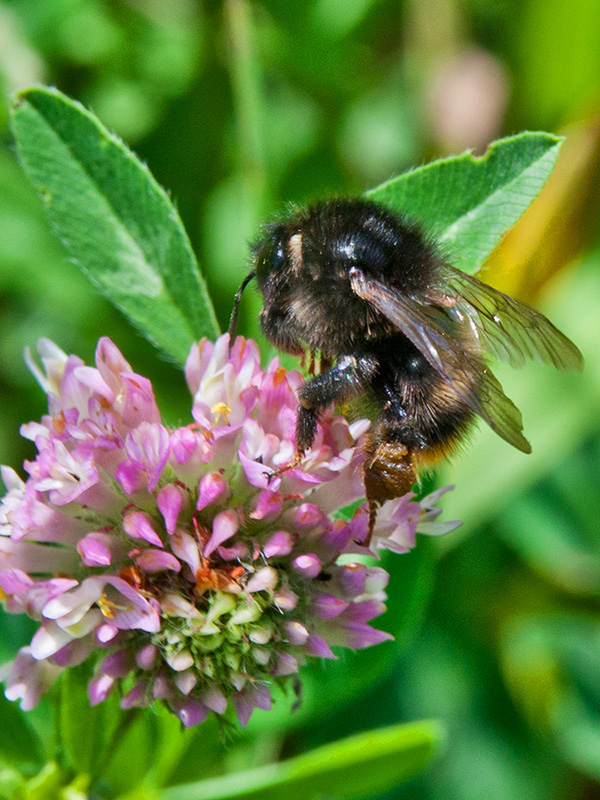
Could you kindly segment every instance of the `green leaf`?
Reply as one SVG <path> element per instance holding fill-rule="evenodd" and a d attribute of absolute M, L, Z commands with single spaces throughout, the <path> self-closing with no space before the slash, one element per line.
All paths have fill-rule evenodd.
<path fill-rule="evenodd" d="M 555 164 L 562 138 L 544 133 L 526 132 L 494 142 L 483 157 L 476 157 L 470 151 L 454 157 L 439 160 L 408 172 L 366 193 L 368 197 L 405 214 L 421 223 L 439 242 L 454 266 L 470 274 L 476 271 L 498 243 L 504 233 L 516 223 L 541 190 Z"/>
<path fill-rule="evenodd" d="M 169 358 L 180 364 L 184 362 L 192 342 L 203 336 L 214 338 L 219 333 L 213 309 L 181 221 L 171 201 L 143 164 L 85 108 L 54 89 L 30 88 L 17 94 L 12 111 L 12 126 L 20 158 L 27 174 L 41 198 L 53 229 L 73 259 L 96 286 Z"/>
<path fill-rule="evenodd" d="M 42 747 L 39 738 L 28 722 L 23 712 L 16 703 L 8 701 L 4 696 L 0 694 L 0 728 L 4 733 L 0 738 L 0 761 L 11 764 L 17 764 L 23 762 L 40 763 L 42 756 Z"/>
<path fill-rule="evenodd" d="M 109 761 L 102 770 L 95 773 L 102 782 L 106 781 L 115 795 L 120 795 L 136 789 L 140 784 L 152 766 L 157 757 L 157 718 L 146 710 L 132 709 L 129 719 L 130 723 L 119 732 Z"/>
<path fill-rule="evenodd" d="M 386 791 L 410 779 L 424 767 L 443 737 L 441 726 L 433 720 L 392 726 L 346 738 L 285 761 L 201 782 L 174 787 L 159 793 L 160 800 L 259 800 L 278 800 L 285 795 L 297 800 L 312 800 L 323 795 L 338 798 L 352 798 Z"/>
<path fill-rule="evenodd" d="M 137 786 L 156 761 L 157 724 L 155 716 L 135 708 L 123 711 L 119 707 L 119 698 L 116 692 L 99 705 L 91 707 L 86 686 L 92 673 L 89 665 L 85 663 L 77 667 L 70 667 L 61 678 L 59 709 L 59 724 L 60 740 L 68 756 L 71 766 L 80 774 L 87 776 L 93 781 L 97 779 L 108 782 L 115 794 L 120 794 Z"/>
<path fill-rule="evenodd" d="M 223 747 L 222 729 L 216 715 L 211 715 L 200 725 L 187 729 L 182 726 L 180 720 L 169 710 L 158 705 L 154 710 L 157 727 L 158 743 L 154 754 L 152 768 L 152 782 L 157 786 L 161 786 L 194 781 L 204 778 L 219 775 L 223 772 L 223 763 L 230 754 L 227 748 Z"/>
<path fill-rule="evenodd" d="M 101 761 L 116 731 L 123 719 L 118 707 L 118 698 L 110 696 L 105 702 L 94 707 L 90 705 L 87 689 L 87 684 L 91 675 L 91 668 L 86 664 L 76 667 L 71 667 L 61 677 L 58 724 L 61 741 L 72 765 L 79 773 L 94 774 L 97 766 Z"/>

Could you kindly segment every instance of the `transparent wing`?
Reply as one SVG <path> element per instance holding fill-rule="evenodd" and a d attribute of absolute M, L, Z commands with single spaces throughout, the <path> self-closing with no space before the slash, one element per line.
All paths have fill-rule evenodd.
<path fill-rule="evenodd" d="M 353 268 L 350 273 L 351 287 L 356 294 L 371 305 L 409 339 L 448 383 L 464 403 L 487 422 L 494 431 L 512 445 L 524 452 L 531 452 L 530 445 L 522 434 L 523 425 L 520 411 L 504 393 L 500 384 L 491 371 L 461 343 L 456 324 L 443 309 L 421 304 L 412 299 L 399 296 L 377 280 L 367 278 L 361 270 Z"/>
<path fill-rule="evenodd" d="M 474 337 L 479 343 L 482 352 L 516 367 L 522 367 L 526 359 L 537 360 L 553 366 L 562 371 L 582 369 L 584 359 L 577 347 L 540 313 L 473 277 L 446 265 L 441 274 L 441 284 L 439 288 L 451 302 L 445 309 L 446 313 L 458 323 L 469 326 Z"/>

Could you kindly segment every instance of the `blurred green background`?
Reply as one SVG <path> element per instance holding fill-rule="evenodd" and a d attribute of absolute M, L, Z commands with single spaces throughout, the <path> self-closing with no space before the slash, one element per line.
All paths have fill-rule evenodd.
<path fill-rule="evenodd" d="M 421 717 L 442 718 L 449 730 L 446 750 L 421 777 L 385 797 L 431 800 L 600 799 L 600 359 L 598 340 L 600 313 L 600 2 L 594 0 L 314 0 L 310 2 L 161 0 L 0 0 L 0 461 L 16 468 L 34 452 L 18 435 L 20 422 L 41 417 L 45 399 L 23 364 L 22 352 L 42 335 L 91 362 L 97 337 L 108 333 L 136 369 L 152 379 L 166 417 L 172 422 L 188 420 L 189 397 L 181 374 L 157 360 L 151 348 L 90 286 L 68 261 L 47 227 L 41 206 L 16 162 L 7 127 L 7 95 L 36 81 L 54 85 L 90 107 L 135 150 L 174 197 L 208 281 L 222 326 L 226 327 L 233 295 L 247 269 L 248 246 L 261 222 L 284 203 L 362 191 L 414 165 L 470 147 L 481 154 L 493 138 L 529 128 L 568 134 L 557 168 L 546 189 L 485 265 L 485 280 L 544 310 L 581 348 L 588 362 L 583 375 L 560 375 L 535 364 L 520 372 L 498 370 L 507 392 L 522 410 L 534 454 L 526 457 L 483 429 L 439 478 L 458 487 L 445 501 L 445 518 L 461 517 L 465 525 L 441 541 L 422 541 L 411 555 L 385 561 L 392 574 L 389 610 L 382 624 L 396 635 L 395 643 L 344 658 L 341 665 L 314 665 L 307 673 L 304 708 L 292 715 L 283 703 L 271 714 L 257 713 L 248 731 L 223 750 L 210 725 L 191 735 L 188 767 L 172 779 L 179 782 L 292 755 L 358 730 Z M 0 654 L 5 661 L 32 635 L 20 619 L 3 616 Z M 256 326 L 258 294 L 246 293 L 239 329 L 262 340 Z M 31 715 L 43 730 L 45 710 Z"/>

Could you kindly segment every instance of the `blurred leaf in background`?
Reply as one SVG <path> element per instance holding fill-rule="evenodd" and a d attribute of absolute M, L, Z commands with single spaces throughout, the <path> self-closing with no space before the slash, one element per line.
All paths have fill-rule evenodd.
<path fill-rule="evenodd" d="M 247 732 L 222 747 L 216 729 L 183 733 L 159 716 L 146 732 L 132 728 L 128 746 L 137 750 L 150 735 L 163 756 L 148 769 L 165 787 L 272 763 L 356 732 L 417 718 L 440 717 L 449 728 L 446 751 L 423 776 L 380 797 L 425 800 L 591 799 L 600 796 L 598 715 L 599 625 L 600 356 L 597 344 L 600 309 L 598 118 L 600 111 L 600 17 L 595 0 L 490 3 L 479 0 L 318 0 L 304 4 L 235 0 L 219 3 L 190 0 L 0 0 L 0 86 L 3 95 L 36 81 L 52 84 L 94 109 L 106 125 L 129 142 L 173 196 L 208 281 L 222 328 L 226 326 L 234 292 L 247 269 L 248 246 L 260 222 L 287 202 L 361 192 L 431 159 L 470 147 L 481 154 L 492 139 L 521 130 L 545 129 L 568 134 L 555 173 L 541 195 L 485 264 L 485 279 L 537 306 L 580 346 L 588 363 L 582 376 L 562 376 L 534 365 L 520 372 L 500 372 L 505 389 L 521 409 L 534 454 L 523 457 L 482 427 L 441 479 L 458 485 L 445 504 L 447 517 L 463 517 L 464 527 L 437 543 L 425 542 L 393 568 L 388 626 L 398 638 L 390 648 L 344 657 L 341 664 L 310 667 L 304 706 L 294 715 L 284 703 L 269 714 L 257 712 Z M 42 398 L 22 363 L 22 349 L 44 334 L 89 361 L 98 336 L 110 334 L 136 370 L 152 378 L 161 405 L 175 422 L 189 417 L 188 396 L 182 376 L 171 365 L 158 363 L 150 346 L 87 285 L 48 231 L 41 206 L 16 163 L 7 132 L 7 105 L 0 104 L 0 460 L 17 468 L 32 453 L 18 436 L 19 423 L 41 416 Z M 16 735 L 1 757 L 9 765 L 33 727 L 32 749 L 39 774 L 50 752 L 48 707 L 17 721 L 13 705 L 4 719 Z M 4 659 L 32 636 L 15 618 L 1 617 Z M 242 309 L 241 330 L 261 339 L 256 323 L 258 296 L 253 294 Z"/>

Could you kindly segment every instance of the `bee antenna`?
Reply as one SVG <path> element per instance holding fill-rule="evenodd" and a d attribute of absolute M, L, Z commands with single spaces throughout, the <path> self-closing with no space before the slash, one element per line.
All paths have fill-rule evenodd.
<path fill-rule="evenodd" d="M 246 276 L 236 294 L 234 299 L 234 303 L 230 319 L 229 327 L 230 345 L 231 346 L 235 337 L 239 306 L 243 291 L 250 281 L 255 278 L 256 273 L 254 270 Z"/>

